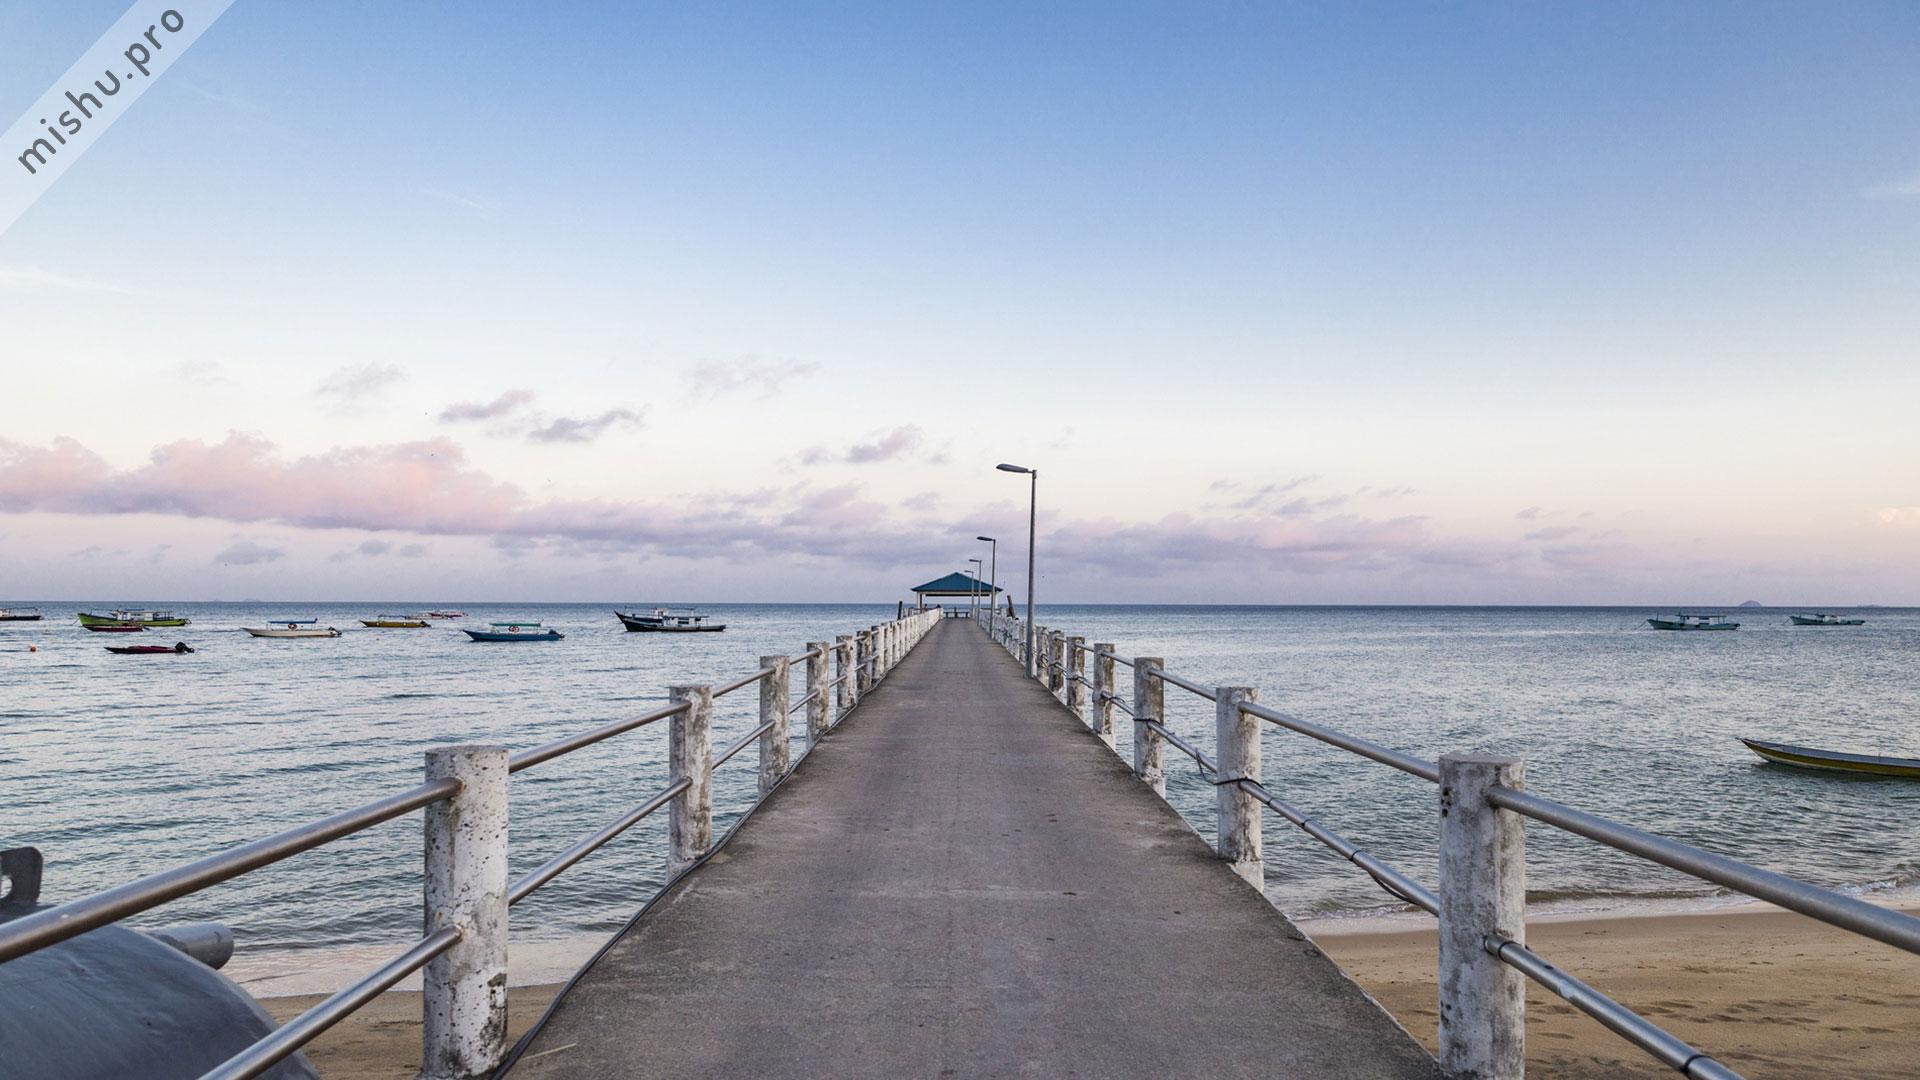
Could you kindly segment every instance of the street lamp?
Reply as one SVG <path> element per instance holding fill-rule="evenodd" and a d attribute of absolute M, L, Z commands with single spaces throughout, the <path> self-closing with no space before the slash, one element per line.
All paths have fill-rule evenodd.
<path fill-rule="evenodd" d="M 990 575 L 988 595 L 989 611 L 988 627 L 991 634 L 996 624 L 997 584 L 997 539 L 990 537 L 977 535 L 976 540 L 990 543 Z"/>
<path fill-rule="evenodd" d="M 972 558 L 968 560 L 975 568 L 970 587 L 970 609 L 969 616 L 977 619 L 977 604 L 979 596 L 978 581 L 978 575 L 983 566 L 983 560 L 976 558 Z"/>
<path fill-rule="evenodd" d="M 1026 670 L 1027 677 L 1034 677 L 1036 669 L 1036 658 L 1034 652 L 1034 578 L 1035 556 L 1034 549 L 1037 497 L 1037 469 L 1002 463 L 997 466 L 999 471 L 1030 475 L 1030 504 L 1027 607 L 1025 636 Z"/>

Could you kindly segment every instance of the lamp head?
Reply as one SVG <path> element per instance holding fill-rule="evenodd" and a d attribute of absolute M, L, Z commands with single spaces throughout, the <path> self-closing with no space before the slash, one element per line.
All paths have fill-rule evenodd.
<path fill-rule="evenodd" d="M 999 471 L 1021 474 L 1028 474 L 1034 470 L 1021 466 L 1003 463 L 996 466 Z"/>
<path fill-rule="evenodd" d="M 997 542 L 996 538 L 985 536 L 977 536 L 976 539 L 980 541 L 993 543 Z"/>

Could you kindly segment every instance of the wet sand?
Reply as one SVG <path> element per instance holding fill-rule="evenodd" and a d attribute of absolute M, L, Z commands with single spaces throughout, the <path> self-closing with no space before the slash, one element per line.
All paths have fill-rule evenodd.
<path fill-rule="evenodd" d="M 1920 1079 L 1920 958 L 1777 910 L 1741 908 L 1708 913 L 1539 921 L 1529 927 L 1529 943 L 1552 961 L 1754 1080 L 1840 1075 L 1877 1080 Z M 1313 939 L 1431 1050 L 1435 1033 L 1434 935 L 1430 930 L 1347 931 L 1319 924 Z M 1529 1060 L 1538 1075 L 1575 1080 L 1670 1078 L 1675 1074 L 1546 991 L 1529 984 Z M 310 1044 L 309 1056 L 326 1080 L 411 1080 L 419 1061 L 419 1003 L 417 991 L 391 992 Z M 513 987 L 509 997 L 513 1039 L 544 1011 L 557 985 Z M 319 999 L 305 996 L 263 999 L 277 1019 L 290 1018 Z"/>

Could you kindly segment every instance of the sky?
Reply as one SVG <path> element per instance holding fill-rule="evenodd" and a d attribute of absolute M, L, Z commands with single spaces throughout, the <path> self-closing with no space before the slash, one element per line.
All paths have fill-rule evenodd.
<path fill-rule="evenodd" d="M 1038 588 L 1043 602 L 1920 604 L 1920 7 L 1905 3 L 767 5 L 238 2 L 0 240 L 0 598 L 887 601 L 1000 545 L 999 580 L 1024 592 L 1028 483 L 995 463 L 1038 467 Z M 0 1 L 0 125 L 27 109 L 125 9 L 116 3 Z"/>

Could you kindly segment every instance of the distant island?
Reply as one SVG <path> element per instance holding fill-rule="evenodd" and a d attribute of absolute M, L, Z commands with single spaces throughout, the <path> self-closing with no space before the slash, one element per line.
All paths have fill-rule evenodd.
<path fill-rule="evenodd" d="M 1737 605 L 1741 608 L 1760 608 L 1766 606 L 1760 602 L 1755 600 L 1749 600 Z"/>

